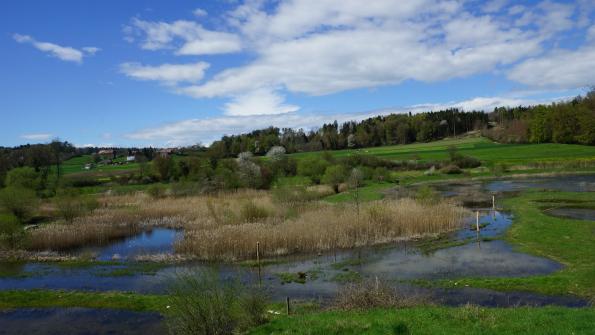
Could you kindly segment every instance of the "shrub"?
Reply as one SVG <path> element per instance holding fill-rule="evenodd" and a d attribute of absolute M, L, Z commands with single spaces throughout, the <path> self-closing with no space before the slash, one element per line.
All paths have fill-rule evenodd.
<path fill-rule="evenodd" d="M 430 205 L 437 204 L 440 200 L 440 195 L 432 188 L 426 185 L 422 185 L 417 191 L 415 197 L 416 201 L 417 201 L 422 204 L 426 205 Z"/>
<path fill-rule="evenodd" d="M 297 171 L 298 175 L 309 177 L 314 183 L 319 183 L 326 169 L 330 164 L 325 160 L 318 157 L 311 157 L 303 159 L 298 162 Z"/>
<path fill-rule="evenodd" d="M 76 218 L 82 216 L 87 213 L 97 208 L 98 204 L 95 198 L 89 196 L 85 196 L 78 194 L 70 192 L 70 193 L 63 194 L 57 197 L 54 201 L 59 216 L 68 222 L 72 222 Z"/>
<path fill-rule="evenodd" d="M 244 332 L 253 327 L 265 322 L 264 314 L 267 300 L 261 291 L 246 287 L 237 281 L 222 281 L 216 273 L 204 271 L 196 273 L 186 273 L 178 276 L 171 287 L 168 299 L 169 307 L 165 313 L 168 327 L 171 334 L 191 335 L 235 334 Z"/>
<path fill-rule="evenodd" d="M 240 211 L 240 217 L 242 221 L 247 222 L 256 222 L 260 220 L 264 219 L 270 216 L 269 212 L 266 208 L 258 206 L 254 202 L 250 201 L 243 205 Z"/>
<path fill-rule="evenodd" d="M 453 164 L 449 164 L 441 169 L 441 172 L 445 174 L 461 174 L 462 172 L 462 170 L 457 165 Z"/>
<path fill-rule="evenodd" d="M 14 249 L 22 246 L 26 236 L 25 232 L 17 217 L 11 214 L 0 214 L 0 248 Z"/>
<path fill-rule="evenodd" d="M 508 172 L 508 168 L 507 164 L 503 163 L 496 163 L 493 167 L 492 169 L 493 173 L 497 176 L 499 176 L 507 172 Z"/>
<path fill-rule="evenodd" d="M 76 177 L 70 177 L 66 178 L 66 183 L 68 186 L 77 187 L 87 187 L 101 185 L 103 182 L 99 179 L 87 176 L 78 176 Z"/>
<path fill-rule="evenodd" d="M 473 157 L 460 155 L 461 156 L 456 157 L 456 159 L 451 162 L 462 168 L 473 168 L 478 167 L 481 165 L 481 161 Z"/>
<path fill-rule="evenodd" d="M 324 174 L 321 179 L 322 183 L 330 185 L 334 190 L 337 194 L 339 184 L 345 181 L 346 177 L 348 173 L 346 167 L 342 165 L 331 165 L 333 166 L 328 166 L 325 170 Z"/>
<path fill-rule="evenodd" d="M 37 206 L 38 200 L 34 191 L 21 187 L 10 186 L 0 190 L 0 205 L 15 216 L 21 223 L 30 218 Z"/>
<path fill-rule="evenodd" d="M 333 304 L 333 307 L 344 310 L 365 310 L 375 308 L 395 308 L 410 307 L 421 304 L 427 304 L 428 299 L 422 296 L 407 296 L 399 294 L 394 288 L 390 287 L 387 283 L 376 278 L 375 280 L 366 280 L 362 282 L 348 284 L 342 287 L 338 293 Z"/>
<path fill-rule="evenodd" d="M 35 190 L 40 189 L 41 179 L 39 173 L 34 170 L 36 169 L 29 167 L 23 167 L 19 168 L 15 168 L 7 172 L 5 180 L 6 185 L 15 187 L 24 188 Z"/>
<path fill-rule="evenodd" d="M 146 189 L 146 193 L 150 195 L 151 197 L 155 199 L 164 197 L 166 193 L 166 189 L 164 185 L 160 184 L 153 184 Z"/>

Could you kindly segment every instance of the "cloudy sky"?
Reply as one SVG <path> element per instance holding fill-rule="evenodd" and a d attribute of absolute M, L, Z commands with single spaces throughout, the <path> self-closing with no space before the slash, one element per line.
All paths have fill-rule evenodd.
<path fill-rule="evenodd" d="M 221 136 L 269 126 L 309 128 L 333 120 L 344 121 L 393 112 L 422 111 L 450 106 L 488 110 L 500 105 L 533 104 L 576 96 L 595 83 L 595 2 L 591 0 L 562 1 L 396 0 L 351 0 L 143 1 L 51 1 L 5 0 L 0 5 L 0 146 L 44 142 L 56 137 L 81 145 L 135 145 L 172 146 L 211 142 Z"/>

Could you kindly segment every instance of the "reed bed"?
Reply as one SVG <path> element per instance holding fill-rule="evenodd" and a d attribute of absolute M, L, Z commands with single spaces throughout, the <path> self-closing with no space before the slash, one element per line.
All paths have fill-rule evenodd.
<path fill-rule="evenodd" d="M 100 206 L 86 216 L 77 218 L 72 223 L 60 222 L 44 225 L 31 232 L 29 248 L 33 250 L 62 250 L 87 245 L 100 245 L 118 239 L 134 235 L 146 229 L 157 226 L 184 229 L 184 238 L 175 243 L 176 253 L 196 259 L 229 261 L 255 258 L 255 242 L 260 242 L 261 256 L 268 257 L 300 253 L 318 252 L 392 242 L 403 239 L 442 233 L 459 228 L 468 212 L 462 208 L 448 202 L 425 204 L 409 199 L 379 201 L 362 204 L 358 210 L 354 204 L 335 205 L 313 200 L 298 202 L 284 202 L 273 199 L 270 192 L 249 190 L 205 196 L 153 198 L 141 193 L 121 196 L 107 196 L 99 199 Z"/>
<path fill-rule="evenodd" d="M 255 258 L 255 243 L 260 242 L 260 253 L 263 258 L 298 253 L 309 253 L 387 243 L 399 240 L 442 233 L 460 228 L 464 218 L 469 214 L 465 209 L 447 202 L 441 202 L 434 204 L 422 204 L 410 199 L 397 200 L 372 202 L 362 205 L 359 211 L 352 205 L 340 206 L 320 203 L 312 207 L 301 207 L 301 213 L 294 218 L 289 218 L 279 222 L 248 222 L 244 224 L 194 227 L 188 224 L 183 240 L 177 242 L 176 251 L 185 254 L 191 254 L 205 260 L 223 260 L 230 261 Z"/>

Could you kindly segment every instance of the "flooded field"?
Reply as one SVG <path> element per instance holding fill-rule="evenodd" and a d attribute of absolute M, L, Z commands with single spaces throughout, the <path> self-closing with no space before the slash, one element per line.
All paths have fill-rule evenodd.
<path fill-rule="evenodd" d="M 423 288 L 410 284 L 410 280 L 454 279 L 464 277 L 518 277 L 549 274 L 562 268 L 561 264 L 551 260 L 518 252 L 506 242 L 499 239 L 515 219 L 510 214 L 500 211 L 496 203 L 494 207 L 484 206 L 469 208 L 480 212 L 478 233 L 475 216 L 469 218 L 462 229 L 433 241 L 408 241 L 373 247 L 327 252 L 321 254 L 284 257 L 258 271 L 254 268 L 233 264 L 217 264 L 197 262 L 187 262 L 176 265 L 134 262 L 134 257 L 141 255 L 161 255 L 174 253 L 173 244 L 182 233 L 173 229 L 157 229 L 102 247 L 83 248 L 77 252 L 96 254 L 104 263 L 86 266 L 70 267 L 54 263 L 1 263 L 0 290 L 21 289 L 58 289 L 100 291 L 129 291 L 143 293 L 165 293 L 171 280 L 182 272 L 209 269 L 217 271 L 223 280 L 239 278 L 245 283 L 262 285 L 274 300 L 293 299 L 315 299 L 323 303 L 334 296 L 340 287 L 347 281 L 378 278 L 389 282 L 405 295 L 422 295 L 442 304 L 459 305 L 470 303 L 487 306 L 540 306 L 552 304 L 575 307 L 588 305 L 584 300 L 567 296 L 550 296 L 521 292 L 503 292 L 465 287 L 453 289 Z M 0 322 L 5 325 L 3 334 L 12 334 L 29 320 L 39 324 L 47 324 L 48 329 L 59 324 L 58 320 L 83 320 L 80 324 L 91 323 L 103 324 L 104 333 L 109 333 L 110 322 L 118 323 L 120 333 L 136 334 L 147 327 L 161 330 L 159 316 L 148 314 L 132 314 L 128 318 L 109 310 L 65 309 L 32 310 L 21 309 L 0 313 Z M 595 176 L 574 176 L 561 178 L 533 178 L 526 180 L 518 179 L 475 184 L 455 184 L 446 192 L 447 185 L 441 185 L 439 189 L 446 196 L 454 197 L 466 194 L 470 188 L 478 189 L 500 200 L 510 192 L 533 188 L 573 191 L 595 191 Z M 594 211 L 589 209 L 558 208 L 550 210 L 551 215 L 593 220 Z M 77 333 L 77 322 L 70 323 L 73 333 Z M 137 320 L 142 327 L 134 327 Z"/>

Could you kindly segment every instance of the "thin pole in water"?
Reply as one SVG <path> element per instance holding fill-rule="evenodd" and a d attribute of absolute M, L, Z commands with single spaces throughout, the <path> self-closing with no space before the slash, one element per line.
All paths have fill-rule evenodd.
<path fill-rule="evenodd" d="M 496 209 L 495 198 L 494 194 L 493 196 L 492 194 L 492 199 L 493 207 L 492 207 L 494 211 Z"/>
<path fill-rule="evenodd" d="M 479 218 L 479 211 L 476 211 L 476 229 L 478 233 L 480 231 Z"/>
<path fill-rule="evenodd" d="M 261 275 L 261 271 L 260 258 L 259 251 L 260 243 L 261 242 L 257 241 L 256 246 L 256 254 L 258 270 L 259 284 L 260 287 L 262 283 Z"/>
<path fill-rule="evenodd" d="M 288 297 L 286 297 L 286 314 L 289 315 L 290 313 L 290 298 Z"/>

